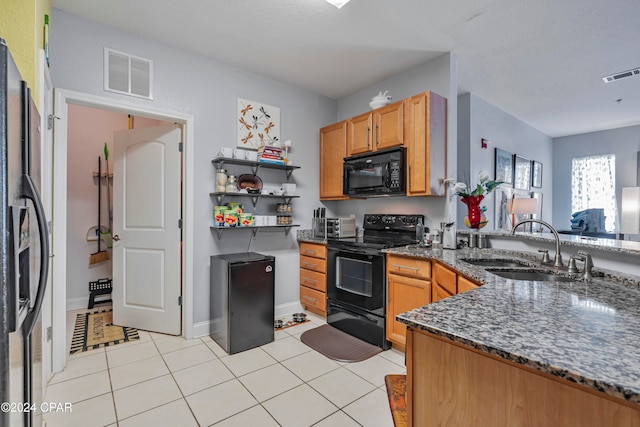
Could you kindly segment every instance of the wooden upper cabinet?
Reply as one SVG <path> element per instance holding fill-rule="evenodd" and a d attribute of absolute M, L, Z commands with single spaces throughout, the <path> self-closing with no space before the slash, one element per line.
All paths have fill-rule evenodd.
<path fill-rule="evenodd" d="M 338 200 L 347 198 L 343 193 L 343 160 L 346 155 L 347 129 L 347 121 L 342 121 L 320 129 L 320 185 L 319 194 L 321 200 Z"/>
<path fill-rule="evenodd" d="M 348 119 L 347 148 L 347 156 L 369 152 L 373 150 L 372 136 L 373 116 L 371 112 Z"/>
<path fill-rule="evenodd" d="M 407 136 L 407 196 L 415 196 L 436 195 L 440 196 L 445 194 L 444 178 L 446 178 L 447 99 L 431 92 L 426 92 L 404 100 L 405 106 L 405 113 L 408 117 L 405 122 L 408 127 Z"/>
<path fill-rule="evenodd" d="M 373 111 L 374 125 L 374 137 L 375 149 L 378 150 L 395 147 L 399 147 L 404 145 L 404 105 L 402 100 L 398 102 L 382 107 Z"/>

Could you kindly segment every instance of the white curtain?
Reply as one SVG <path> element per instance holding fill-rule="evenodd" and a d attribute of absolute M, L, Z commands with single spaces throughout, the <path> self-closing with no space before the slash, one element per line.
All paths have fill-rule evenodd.
<path fill-rule="evenodd" d="M 604 155 L 576 158 L 572 159 L 572 181 L 571 185 L 572 191 L 572 213 L 578 211 L 591 208 L 603 208 L 605 215 L 605 226 L 607 231 L 617 230 L 617 206 L 615 192 L 615 154 Z"/>

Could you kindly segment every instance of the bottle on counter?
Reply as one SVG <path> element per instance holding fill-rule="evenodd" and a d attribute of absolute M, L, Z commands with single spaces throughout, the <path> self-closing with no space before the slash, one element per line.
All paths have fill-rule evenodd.
<path fill-rule="evenodd" d="M 227 191 L 226 188 L 227 180 L 228 182 L 227 171 L 221 168 L 216 170 L 216 191 L 219 192 L 223 192 Z"/>

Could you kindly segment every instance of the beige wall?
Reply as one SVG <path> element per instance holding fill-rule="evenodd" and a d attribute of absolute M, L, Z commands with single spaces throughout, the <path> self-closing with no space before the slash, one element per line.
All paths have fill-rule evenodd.
<path fill-rule="evenodd" d="M 40 49 L 43 49 L 44 41 L 44 15 L 51 15 L 51 0 L 2 0 L 0 19 L 0 37 L 4 38 L 15 60 L 23 78 L 32 90 L 32 98 L 38 103 L 40 91 L 38 75 L 38 61 Z M 50 29 L 53 24 L 50 20 Z"/>

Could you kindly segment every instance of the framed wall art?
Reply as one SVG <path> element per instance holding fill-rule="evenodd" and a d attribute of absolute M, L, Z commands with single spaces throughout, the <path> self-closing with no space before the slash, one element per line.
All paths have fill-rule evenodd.
<path fill-rule="evenodd" d="M 504 150 L 495 147 L 495 166 L 494 175 L 496 181 L 501 181 L 508 184 L 513 184 L 513 159 L 512 154 Z"/>
<path fill-rule="evenodd" d="M 516 154 L 514 156 L 514 176 L 513 180 L 514 188 L 520 190 L 530 190 L 531 184 L 531 162 L 530 160 Z"/>
<path fill-rule="evenodd" d="M 537 188 L 541 188 L 542 186 L 542 176 L 543 164 L 539 162 L 535 161 L 532 161 L 532 184 L 531 182 L 532 187 Z"/>
<path fill-rule="evenodd" d="M 241 148 L 253 150 L 257 150 L 261 145 L 279 145 L 280 141 L 280 108 L 256 102 L 238 98 L 237 107 L 237 133 L 238 139 L 236 145 Z"/>

